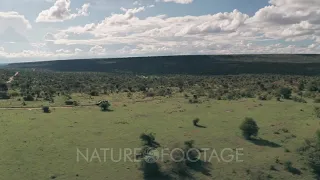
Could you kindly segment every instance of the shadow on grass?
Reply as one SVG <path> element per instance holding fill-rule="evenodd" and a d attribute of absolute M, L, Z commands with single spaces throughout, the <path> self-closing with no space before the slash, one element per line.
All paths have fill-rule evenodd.
<path fill-rule="evenodd" d="M 274 148 L 278 148 L 282 146 L 278 144 L 270 141 L 268 140 L 263 139 L 259 138 L 260 139 L 250 139 L 249 141 L 254 144 L 260 146 L 265 146 Z"/>
<path fill-rule="evenodd" d="M 103 112 L 113 112 L 114 110 L 109 109 L 103 110 L 105 109 L 100 110 Z"/>
<path fill-rule="evenodd" d="M 196 127 L 201 128 L 206 128 L 208 127 L 196 124 L 197 125 L 193 125 Z"/>
<path fill-rule="evenodd" d="M 198 124 L 200 120 L 201 119 L 197 118 L 193 120 L 193 125 L 196 127 L 202 128 L 206 128 L 206 126 L 203 126 Z"/>
<path fill-rule="evenodd" d="M 210 162 L 206 162 L 201 160 L 199 160 L 195 162 L 191 162 L 187 163 L 187 166 L 191 169 L 197 172 L 201 172 L 202 174 L 206 176 L 210 176 L 211 178 L 212 174 L 211 175 L 212 168 L 212 164 Z"/>
<path fill-rule="evenodd" d="M 292 167 L 289 168 L 291 169 L 287 170 L 291 173 L 295 175 L 301 175 L 302 173 L 299 169 Z"/>
<path fill-rule="evenodd" d="M 170 176 L 165 174 L 160 171 L 160 166 L 156 163 L 148 163 L 142 160 L 140 169 L 143 173 L 143 179 L 146 180 L 171 180 L 172 178 Z"/>

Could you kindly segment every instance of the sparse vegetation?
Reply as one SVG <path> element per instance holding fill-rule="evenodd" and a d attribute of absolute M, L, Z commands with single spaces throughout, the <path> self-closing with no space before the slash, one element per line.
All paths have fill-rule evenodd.
<path fill-rule="evenodd" d="M 3 109 L 0 113 L 0 131 L 3 135 L 0 141 L 3 146 L 0 152 L 7 157 L 3 160 L 3 167 L 1 173 L 7 180 L 15 173 L 19 178 L 32 179 L 45 177 L 64 178 L 74 178 L 111 179 L 139 179 L 152 180 L 157 178 L 162 180 L 219 178 L 224 179 L 292 179 L 293 175 L 299 179 L 307 179 L 311 177 L 310 168 L 316 174 L 320 174 L 320 152 L 317 141 L 320 141 L 320 133 L 310 141 L 306 140 L 306 145 L 298 151 L 310 166 L 302 173 L 298 168 L 306 166 L 294 150 L 301 138 L 308 137 L 310 133 L 320 122 L 314 120 L 320 116 L 319 108 L 312 109 L 318 98 L 320 79 L 315 76 L 284 75 L 272 74 L 265 75 L 261 74 L 217 76 L 176 74 L 172 75 L 148 75 L 142 76 L 132 73 L 60 72 L 21 70 L 21 76 L 17 77 L 3 93 L 9 95 L 10 100 L 0 100 L 0 107 L 14 107 L 9 111 Z M 92 150 L 107 142 L 108 147 L 121 148 L 137 148 L 137 135 L 141 139 L 143 152 L 147 148 L 159 151 L 167 147 L 177 147 L 188 153 L 189 159 L 196 159 L 200 152 L 202 158 L 205 153 L 195 146 L 194 141 L 186 141 L 183 145 L 175 144 L 193 138 L 200 145 L 207 148 L 216 148 L 218 157 L 222 147 L 230 147 L 235 154 L 235 147 L 244 147 L 246 163 L 239 164 L 235 163 L 215 163 L 214 167 L 219 174 L 210 166 L 216 159 L 207 162 L 202 159 L 193 163 L 180 153 L 172 156 L 184 158 L 182 162 L 176 163 L 167 159 L 153 163 L 146 163 L 144 159 L 153 158 L 150 154 L 146 157 L 141 156 L 142 161 L 140 167 L 143 176 L 136 172 L 136 163 L 121 162 L 110 165 L 108 161 L 103 165 L 94 160 L 88 169 L 88 163 L 69 161 L 70 154 L 74 153 L 74 147 L 88 147 L 90 157 Z M 20 162 L 19 169 L 40 170 L 33 173 L 22 173 L 23 177 L 16 174 L 17 169 L 13 167 L 12 162 Z M 240 126 L 241 132 L 246 141 L 236 136 L 240 131 L 234 132 L 246 115 L 257 119 L 262 131 L 254 119 L 246 118 Z M 29 154 L 27 159 L 20 156 L 19 148 L 24 147 L 24 154 Z M 4 73 L 0 70 L 4 82 L 10 75 L 9 70 Z M 108 99 L 112 104 L 112 110 L 109 103 L 95 104 L 102 99 Z M 39 165 L 40 160 L 51 161 L 45 166 Z M 149 130 L 156 133 L 146 133 L 139 135 L 142 130 Z M 114 111 L 110 113 L 98 113 L 99 108 L 103 111 Z M 41 112 L 50 112 L 51 108 L 53 113 L 46 115 Z M 92 174 L 92 168 L 98 173 Z M 224 158 L 231 157 L 225 153 Z M 278 156 L 275 164 L 274 156 Z M 60 151 L 62 148 L 66 153 Z"/>

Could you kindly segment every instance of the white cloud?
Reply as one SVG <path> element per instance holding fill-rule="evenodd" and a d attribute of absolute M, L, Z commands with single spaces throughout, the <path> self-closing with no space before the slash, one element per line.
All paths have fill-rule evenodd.
<path fill-rule="evenodd" d="M 0 12 L 0 32 L 1 32 L 11 27 L 15 29 L 17 32 L 21 33 L 28 29 L 31 29 L 32 27 L 30 23 L 25 17 L 17 12 L 11 11 L 9 12 Z"/>
<path fill-rule="evenodd" d="M 101 46 L 97 45 L 95 46 L 90 49 L 90 53 L 97 55 L 101 55 L 105 54 L 106 50 L 106 49 Z"/>
<path fill-rule="evenodd" d="M 254 16 L 247 21 L 248 27 L 254 27 L 258 28 L 260 33 L 263 33 L 266 38 L 283 39 L 291 41 L 309 39 L 313 39 L 315 35 L 319 35 L 320 31 L 320 1 L 314 0 L 270 0 L 270 5 L 258 10 Z"/>
<path fill-rule="evenodd" d="M 24 50 L 22 51 L 13 53 L 3 52 L 5 51 L 0 51 L 0 57 L 11 58 L 51 58 L 49 59 L 61 57 L 66 58 L 71 57 L 75 54 L 71 53 L 67 53 L 61 52 L 55 53 L 48 51 L 29 50 L 28 50 Z"/>
<path fill-rule="evenodd" d="M 74 48 L 76 49 L 74 50 L 76 54 L 83 52 L 83 50 L 78 48 Z"/>
<path fill-rule="evenodd" d="M 71 0 L 56 0 L 56 1 L 53 6 L 46 10 L 44 10 L 41 12 L 39 14 L 36 20 L 36 22 L 61 22 L 67 20 L 73 19 L 80 16 L 88 16 L 89 14 L 88 9 L 90 5 L 91 4 L 84 4 L 81 9 L 77 9 L 78 12 L 76 13 L 71 13 L 70 4 L 71 6 Z"/>
<path fill-rule="evenodd" d="M 156 2 L 162 1 L 163 2 L 172 2 L 180 4 L 189 4 L 193 2 L 193 0 L 156 0 Z"/>
<path fill-rule="evenodd" d="M 70 50 L 58 49 L 60 50 L 56 50 L 56 53 L 70 53 Z"/>

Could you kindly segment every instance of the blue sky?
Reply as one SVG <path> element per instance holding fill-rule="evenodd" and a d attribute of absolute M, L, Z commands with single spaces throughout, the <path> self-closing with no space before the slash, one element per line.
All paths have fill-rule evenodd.
<path fill-rule="evenodd" d="M 0 0 L 0 62 L 36 61 L 45 60 L 105 57 L 117 57 L 163 55 L 208 54 L 236 54 L 259 53 L 318 53 L 320 49 L 320 1 L 315 0 L 170 0 L 25 0 Z"/>

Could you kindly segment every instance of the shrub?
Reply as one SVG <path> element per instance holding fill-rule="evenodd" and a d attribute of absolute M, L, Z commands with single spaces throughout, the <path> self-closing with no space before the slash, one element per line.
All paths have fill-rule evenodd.
<path fill-rule="evenodd" d="M 198 96 L 197 95 L 193 95 L 193 99 L 189 99 L 189 103 L 193 104 L 200 103 L 199 99 L 198 101 Z"/>
<path fill-rule="evenodd" d="M 153 133 L 146 134 L 144 133 L 140 135 L 140 139 L 143 143 L 144 146 L 153 147 L 155 148 L 160 146 L 160 144 L 155 141 L 155 134 Z"/>
<path fill-rule="evenodd" d="M 73 104 L 75 106 L 79 106 L 80 103 L 78 101 L 74 101 Z"/>
<path fill-rule="evenodd" d="M 263 95 L 259 95 L 258 98 L 258 99 L 263 101 L 267 100 L 267 95 L 265 94 L 261 94 Z"/>
<path fill-rule="evenodd" d="M 255 96 L 253 92 L 254 91 L 248 90 L 241 90 L 240 92 L 240 96 L 244 98 L 254 98 Z"/>
<path fill-rule="evenodd" d="M 10 97 L 7 92 L 0 92 L 0 99 L 10 99 Z"/>
<path fill-rule="evenodd" d="M 315 106 L 314 111 L 316 115 L 316 117 L 320 118 L 320 107 L 316 107 Z"/>
<path fill-rule="evenodd" d="M 9 96 L 12 97 L 16 97 L 20 95 L 19 92 L 18 92 L 14 90 L 9 90 L 8 93 Z"/>
<path fill-rule="evenodd" d="M 112 105 L 107 101 L 105 101 L 103 102 L 99 105 L 102 111 L 108 111 L 110 106 Z"/>
<path fill-rule="evenodd" d="M 302 156 L 303 154 L 308 162 L 308 165 L 312 168 L 313 172 L 319 176 L 320 174 L 320 145 L 319 141 L 320 135 L 320 131 L 317 131 L 315 138 L 311 139 L 305 139 L 304 145 L 302 147 L 298 148 L 298 151 Z"/>
<path fill-rule="evenodd" d="M 50 113 L 51 112 L 48 106 L 43 106 L 45 107 L 42 107 L 43 112 L 46 113 Z"/>
<path fill-rule="evenodd" d="M 65 100 L 65 105 L 73 105 L 74 103 L 75 102 L 71 100 L 67 100 L 66 102 Z"/>
<path fill-rule="evenodd" d="M 128 92 L 127 95 L 128 98 L 132 98 L 133 95 L 132 92 Z"/>
<path fill-rule="evenodd" d="M 99 92 L 94 90 L 95 91 L 91 91 L 90 94 L 92 96 L 99 96 Z"/>
<path fill-rule="evenodd" d="M 292 100 L 295 102 L 303 103 L 307 103 L 308 102 L 304 99 L 296 96 L 292 96 Z"/>
<path fill-rule="evenodd" d="M 23 97 L 24 101 L 34 101 L 34 97 L 32 95 L 28 94 L 27 96 Z"/>
<path fill-rule="evenodd" d="M 152 88 L 148 89 L 148 91 L 146 93 L 146 97 L 152 97 L 156 96 L 156 94 Z"/>
<path fill-rule="evenodd" d="M 171 96 L 172 94 L 172 90 L 169 88 L 161 87 L 161 88 L 157 90 L 156 95 L 159 96 Z"/>
<path fill-rule="evenodd" d="M 196 104 L 201 102 L 197 99 L 189 99 L 189 103 L 192 104 Z"/>
<path fill-rule="evenodd" d="M 320 103 L 320 97 L 316 97 L 314 100 L 314 103 Z"/>
<path fill-rule="evenodd" d="M 280 88 L 279 93 L 284 99 L 290 99 L 292 92 L 292 90 L 288 88 L 284 87 L 282 88 Z"/>
<path fill-rule="evenodd" d="M 292 168 L 292 162 L 290 161 L 286 161 L 284 164 L 285 169 L 288 171 Z"/>
<path fill-rule="evenodd" d="M 70 99 L 70 100 L 65 101 L 65 105 L 70 105 L 68 106 L 74 105 L 72 106 L 77 106 L 80 104 L 76 101 L 74 101 Z"/>
<path fill-rule="evenodd" d="M 247 117 L 240 126 L 240 128 L 242 131 L 242 135 L 243 135 L 245 139 L 251 139 L 252 136 L 257 136 L 258 134 L 259 128 L 257 124 L 254 119 L 250 118 Z"/>

